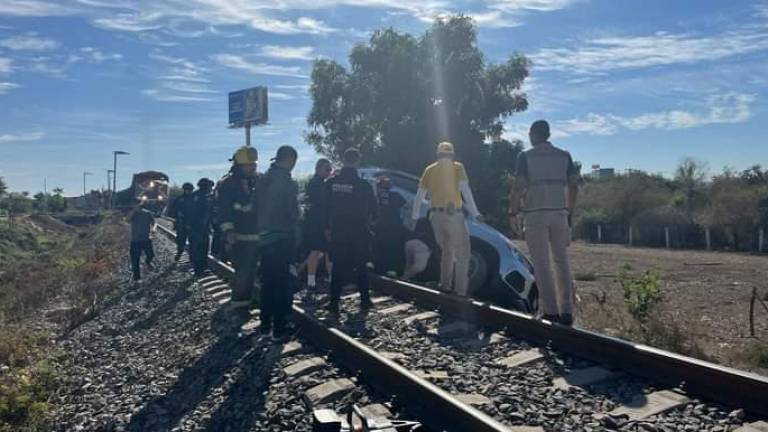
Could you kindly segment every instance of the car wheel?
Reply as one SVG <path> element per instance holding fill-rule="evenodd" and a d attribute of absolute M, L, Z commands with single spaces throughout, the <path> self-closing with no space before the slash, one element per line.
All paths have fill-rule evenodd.
<path fill-rule="evenodd" d="M 480 292 L 488 279 L 489 271 L 489 266 L 488 259 L 480 251 L 472 250 L 469 266 L 469 288 L 470 292 L 476 294 Z"/>
<path fill-rule="evenodd" d="M 538 310 L 539 306 L 539 294 L 537 286 L 534 283 L 531 288 L 531 291 L 529 295 L 528 302 L 528 312 L 535 315 Z"/>

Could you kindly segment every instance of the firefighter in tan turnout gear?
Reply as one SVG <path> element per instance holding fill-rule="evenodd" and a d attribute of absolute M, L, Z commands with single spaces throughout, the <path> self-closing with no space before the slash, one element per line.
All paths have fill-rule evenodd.
<path fill-rule="evenodd" d="M 217 190 L 217 216 L 220 230 L 224 239 L 224 246 L 232 260 L 235 270 L 235 278 L 231 306 L 236 307 L 249 306 L 256 298 L 254 291 L 254 284 L 258 270 L 259 254 L 259 228 L 257 214 L 257 184 L 259 179 L 256 173 L 258 154 L 255 148 L 244 146 L 236 151 L 232 158 L 233 165 L 230 171 L 219 183 Z"/>

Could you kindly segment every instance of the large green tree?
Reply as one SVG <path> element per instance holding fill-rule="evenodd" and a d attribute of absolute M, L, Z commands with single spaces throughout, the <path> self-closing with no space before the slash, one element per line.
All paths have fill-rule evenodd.
<path fill-rule="evenodd" d="M 314 103 L 308 119 L 310 129 L 305 136 L 318 152 L 336 160 L 349 147 L 359 147 L 368 163 L 418 174 L 433 159 L 435 146 L 440 140 L 450 140 L 456 145 L 458 156 L 466 165 L 471 175 L 479 174 L 488 163 L 492 148 L 487 142 L 498 142 L 503 132 L 503 120 L 516 112 L 524 111 L 528 105 L 526 95 L 519 90 L 528 74 L 529 62 L 523 55 L 513 54 L 504 64 L 488 64 L 477 44 L 476 28 L 470 17 L 456 16 L 438 20 L 420 37 L 388 29 L 376 31 L 366 43 L 355 46 L 350 54 L 348 68 L 332 60 L 323 59 L 315 61 L 310 92 Z"/>

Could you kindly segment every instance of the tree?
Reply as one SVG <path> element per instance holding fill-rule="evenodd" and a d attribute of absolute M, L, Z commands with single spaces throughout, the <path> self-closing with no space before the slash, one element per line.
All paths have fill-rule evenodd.
<path fill-rule="evenodd" d="M 47 198 L 47 210 L 53 212 L 62 212 L 66 209 L 67 205 L 66 200 L 63 196 L 63 189 L 59 187 L 52 189 L 53 194 Z"/>
<path fill-rule="evenodd" d="M 705 163 L 692 158 L 686 158 L 680 162 L 675 171 L 675 181 L 683 194 L 683 199 L 686 215 L 691 223 L 694 218 L 694 210 L 697 204 L 702 204 L 701 200 L 704 196 L 703 191 L 707 175 L 707 167 Z"/>
<path fill-rule="evenodd" d="M 523 144 L 520 140 L 511 142 L 503 139 L 490 144 L 488 159 L 486 166 L 473 181 L 478 206 L 483 209 L 487 222 L 505 232 L 509 231 L 509 219 L 507 211 L 509 202 L 508 196 L 512 178 L 515 174 L 514 169 L 518 156 L 523 150 Z"/>
<path fill-rule="evenodd" d="M 649 174 L 642 171 L 631 171 L 626 174 L 604 179 L 593 180 L 585 184 L 577 204 L 577 231 L 583 234 L 592 233 L 596 230 L 595 225 L 603 225 L 603 235 L 616 241 L 626 241 L 629 229 L 637 216 L 643 213 L 669 204 L 672 200 L 674 189 L 674 183 L 659 176 Z"/>
<path fill-rule="evenodd" d="M 751 167 L 745 170 L 741 174 L 741 179 L 751 186 L 764 186 L 768 187 L 768 169 L 763 170 L 760 164 Z"/>
<path fill-rule="evenodd" d="M 6 194 L 7 190 L 7 186 L 5 182 L 1 176 L 0 178 L 0 197 L 1 197 Z"/>
<path fill-rule="evenodd" d="M 720 228 L 724 229 L 733 245 L 737 250 L 746 247 L 745 240 L 751 238 L 754 233 L 755 226 L 759 219 L 758 206 L 760 199 L 760 191 L 758 187 L 750 186 L 744 175 L 727 169 L 722 174 L 714 177 L 710 188 L 709 203 L 703 221 L 708 228 Z"/>
<path fill-rule="evenodd" d="M 313 65 L 311 92 L 313 104 L 308 120 L 310 128 L 305 138 L 319 152 L 336 161 L 348 147 L 359 147 L 368 163 L 418 174 L 433 157 L 436 143 L 442 140 L 454 141 L 459 159 L 463 161 L 471 175 L 478 174 L 491 155 L 491 147 L 486 141 L 499 139 L 503 131 L 503 118 L 528 108 L 527 97 L 519 90 L 528 73 L 528 61 L 523 55 L 512 55 L 505 64 L 487 66 L 482 52 L 478 49 L 476 30 L 471 18 L 462 15 L 438 20 L 419 38 L 390 29 L 377 30 L 367 43 L 354 47 L 349 58 L 349 70 L 332 60 L 318 60 Z"/>
<path fill-rule="evenodd" d="M 28 192 L 17 193 L 12 192 L 4 196 L 4 197 L 0 203 L 0 208 L 6 211 L 9 216 L 9 223 L 13 223 L 15 216 L 31 212 L 32 208 L 32 200 L 28 196 Z"/>

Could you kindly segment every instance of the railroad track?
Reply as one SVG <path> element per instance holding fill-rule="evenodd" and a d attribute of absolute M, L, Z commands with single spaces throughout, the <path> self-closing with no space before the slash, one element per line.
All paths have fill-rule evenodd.
<path fill-rule="evenodd" d="M 372 275 L 375 309 L 364 321 L 355 316 L 356 300 L 354 294 L 343 297 L 341 322 L 332 320 L 322 311 L 294 303 L 293 317 L 303 336 L 330 351 L 332 357 L 350 370 L 359 372 L 364 381 L 383 393 L 396 395 L 398 402 L 432 430 L 467 431 L 604 430 L 655 430 L 768 431 L 768 424 L 758 419 L 768 417 L 768 380 L 760 376 L 582 330 L 564 327 L 511 311 L 448 295 L 412 284 Z M 226 280 L 234 269 L 210 256 L 211 267 Z M 224 300 L 228 294 L 225 287 L 214 293 Z M 160 227 L 168 237 L 174 234 L 165 227 Z M 464 322 L 471 322 L 477 327 L 466 329 Z"/>

